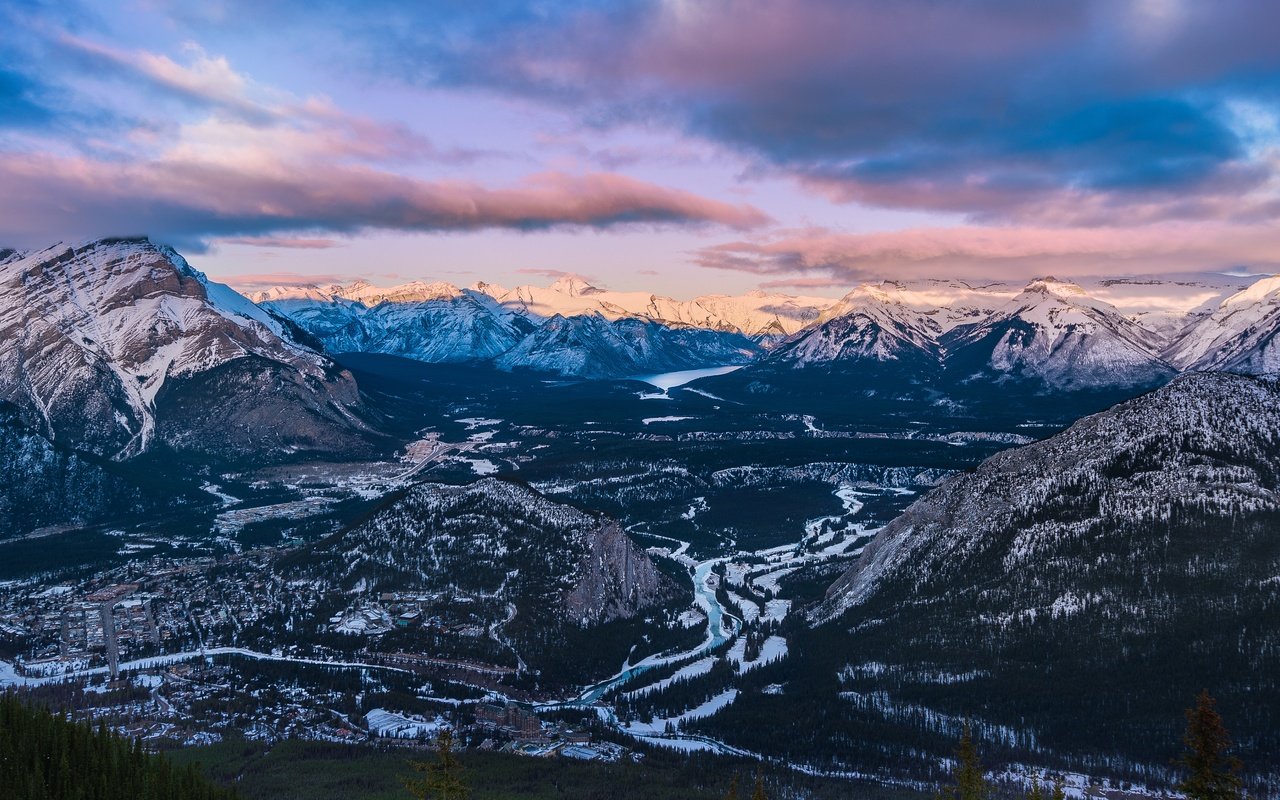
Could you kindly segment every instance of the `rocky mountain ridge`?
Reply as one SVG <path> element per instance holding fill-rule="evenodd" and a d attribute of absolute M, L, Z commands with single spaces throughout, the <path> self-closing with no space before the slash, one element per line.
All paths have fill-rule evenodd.
<path fill-rule="evenodd" d="M 467 485 L 417 484 L 360 523 L 317 548 L 322 578 L 345 590 L 364 593 L 433 593 L 468 608 L 484 625 L 498 625 L 525 657 L 546 648 L 562 625 L 582 629 L 631 618 L 673 597 L 677 585 L 610 519 L 549 500 L 533 490 L 510 481 L 488 478 Z"/>
<path fill-rule="evenodd" d="M 810 300 L 762 295 L 750 299 L 710 297 L 684 303 L 648 294 L 607 292 L 578 279 L 562 278 L 549 288 L 524 286 L 511 290 L 483 282 L 465 290 L 450 284 L 415 282 L 383 290 L 361 280 L 344 286 L 277 288 L 249 295 L 263 306 L 289 318 L 320 339 L 331 352 L 372 352 L 403 356 L 432 363 L 491 362 L 504 369 L 530 369 L 569 377 L 610 378 L 723 364 L 743 364 L 760 354 L 760 340 L 769 341 L 795 329 L 818 313 Z"/>
<path fill-rule="evenodd" d="M 923 706 L 938 720 L 978 716 L 984 731 L 1017 730 L 1004 744 L 1037 752 L 1120 753 L 1157 766 L 1173 755 L 1157 743 L 1176 743 L 1178 711 L 1198 690 L 1211 685 L 1234 721 L 1242 752 L 1258 771 L 1275 767 L 1280 687 L 1275 615 L 1280 604 L 1280 380 L 1273 378 L 1204 373 L 1180 376 L 1161 389 L 1080 421 L 1057 436 L 992 456 L 972 472 L 950 478 L 883 528 L 810 613 L 812 623 L 838 628 L 848 662 L 839 677 L 846 700 L 882 719 L 918 718 Z M 966 692 L 939 695 L 937 681 L 966 684 Z"/>
<path fill-rule="evenodd" d="M 227 454 L 272 454 L 301 451 L 362 450 L 368 429 L 360 417 L 360 397 L 353 378 L 308 343 L 309 337 L 292 323 L 274 315 L 200 273 L 173 250 L 144 239 L 114 239 L 73 247 L 58 245 L 30 254 L 10 254 L 0 265 L 0 398 L 18 407 L 24 421 L 52 440 L 116 459 L 128 459 L 162 444 L 177 450 Z"/>
<path fill-rule="evenodd" d="M 1270 343 L 1279 328 L 1280 285 L 1267 278 L 1256 283 L 1224 276 L 1210 276 L 1193 280 L 1104 281 L 1091 288 L 1050 277 L 1033 280 L 1018 291 L 1008 284 L 985 284 L 974 288 L 961 281 L 885 282 L 860 286 L 827 310 L 813 324 L 782 341 L 754 367 L 734 377 L 738 381 L 753 380 L 758 373 L 786 382 L 786 370 L 862 371 L 889 386 L 894 380 L 931 383 L 941 390 L 975 381 L 1031 383 L 1050 391 L 1140 389 L 1158 386 L 1182 371 L 1226 370 L 1248 373 L 1265 372 L 1271 366 Z"/>

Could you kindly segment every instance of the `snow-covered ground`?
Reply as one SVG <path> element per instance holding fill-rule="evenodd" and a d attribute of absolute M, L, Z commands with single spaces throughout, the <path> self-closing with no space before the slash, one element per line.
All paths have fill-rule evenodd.
<path fill-rule="evenodd" d="M 728 660 L 735 664 L 740 675 L 762 666 L 781 660 L 788 655 L 788 646 L 786 640 L 780 636 L 774 635 L 768 637 L 762 644 L 758 657 L 752 661 L 745 661 L 745 640 L 740 638 L 736 641 L 727 654 Z"/>
<path fill-rule="evenodd" d="M 409 716 L 379 708 L 369 710 L 365 717 L 366 724 L 371 735 L 388 738 L 409 739 L 432 739 L 443 729 L 449 727 L 442 718 L 427 719 L 417 715 Z"/>
<path fill-rule="evenodd" d="M 710 671 L 718 659 L 710 656 L 698 660 L 678 670 L 671 676 L 655 683 L 623 694 L 625 698 L 632 699 L 664 690 L 679 680 L 689 679 L 705 674 Z"/>
<path fill-rule="evenodd" d="M 656 718 L 647 723 L 636 721 L 622 725 L 622 729 L 626 732 L 643 736 L 660 735 L 666 731 L 669 725 L 674 728 L 677 724 L 712 716 L 735 701 L 739 693 L 735 687 L 724 691 L 694 708 L 674 717 L 666 718 Z"/>
<path fill-rule="evenodd" d="M 352 668 L 389 671 L 410 674 L 408 669 L 351 661 L 331 661 L 266 653 L 235 647 L 212 647 L 203 649 L 148 657 L 120 663 L 119 668 L 121 673 L 139 670 L 153 669 L 187 661 L 220 656 L 234 656 L 266 661 L 275 661 L 341 668 Z M 0 686 L 29 686 L 61 681 L 74 677 L 78 678 L 108 674 L 107 666 L 79 668 L 40 677 L 30 677 L 18 674 L 13 663 L 0 660 Z"/>

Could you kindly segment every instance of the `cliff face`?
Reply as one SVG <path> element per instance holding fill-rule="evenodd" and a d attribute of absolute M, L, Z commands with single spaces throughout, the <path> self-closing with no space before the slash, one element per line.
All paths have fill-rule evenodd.
<path fill-rule="evenodd" d="M 1280 512 L 1280 389 L 1274 379 L 1218 374 L 1193 374 L 1180 377 L 1164 388 L 1082 420 L 1055 437 L 995 455 L 970 474 L 955 476 L 915 503 L 880 532 L 860 558 L 829 590 L 821 615 L 829 619 L 887 590 L 907 592 L 917 603 L 937 586 L 945 597 L 981 568 L 1002 581 L 983 590 L 984 602 L 1006 597 L 1010 603 L 1053 600 L 1053 587 L 1067 584 L 1066 577 L 1123 577 L 1117 565 L 1148 571 L 1174 566 L 1163 561 L 1179 520 L 1190 515 L 1229 522 L 1244 515 Z M 1157 540 L 1132 540 L 1128 530 L 1153 524 L 1165 527 Z M 1211 539 L 1198 543 L 1206 548 L 1234 543 Z M 1102 559 L 1092 564 L 1086 554 Z"/>
<path fill-rule="evenodd" d="M 490 608 L 490 622 L 533 636 L 564 624 L 583 627 L 630 617 L 670 596 L 675 587 L 613 521 L 548 499 L 526 487 L 503 480 L 486 479 L 465 486 L 419 485 L 331 543 L 329 550 L 339 567 L 337 579 L 341 585 L 384 591 L 429 591 L 469 598 L 476 608 Z"/>
<path fill-rule="evenodd" d="M 271 315 L 227 287 L 207 279 L 173 250 L 141 239 L 99 241 L 77 248 L 61 246 L 0 261 L 0 398 L 19 408 L 23 421 L 57 443 L 123 461 L 161 444 L 212 455 L 272 457 L 297 451 L 356 452 L 368 449 L 368 430 L 360 419 L 360 398 L 352 376 L 296 336 L 297 328 Z"/>
<path fill-rule="evenodd" d="M 587 551 L 579 565 L 577 583 L 564 597 L 563 603 L 568 619 L 586 625 L 633 617 L 638 611 L 662 601 L 671 591 L 670 581 L 658 571 L 650 558 L 631 541 L 616 523 L 610 522 L 587 538 Z"/>

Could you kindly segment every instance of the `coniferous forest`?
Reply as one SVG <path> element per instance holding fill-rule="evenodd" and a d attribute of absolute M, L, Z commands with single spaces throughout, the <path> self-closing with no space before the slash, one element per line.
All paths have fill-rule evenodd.
<path fill-rule="evenodd" d="M 5 800 L 235 800 L 235 793 L 211 784 L 194 766 L 176 768 L 165 757 L 144 752 L 140 744 L 107 730 L 103 725 L 72 721 L 63 716 L 26 705 L 10 694 L 0 697 L 0 784 Z"/>

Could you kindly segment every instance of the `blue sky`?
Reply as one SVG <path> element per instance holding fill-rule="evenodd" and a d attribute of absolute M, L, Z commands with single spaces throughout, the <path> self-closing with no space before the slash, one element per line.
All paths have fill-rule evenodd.
<path fill-rule="evenodd" d="M 1027 278 L 1040 274 L 1124 274 L 1238 267 L 1274 272 L 1280 235 L 1272 230 L 1279 202 L 1280 5 L 1261 1 L 1115 0 L 1028 3 L 1003 0 L 604 2 L 383 3 L 184 2 L 53 3 L 17 1 L 0 10 L 9 40 L 0 52 L 0 239 L 4 245 L 30 247 L 105 235 L 145 234 L 177 246 L 205 271 L 241 287 L 365 277 L 383 284 L 418 278 L 517 284 L 568 271 L 620 289 L 648 289 L 677 296 L 765 287 L 833 295 L 862 280 L 908 276 Z"/>

